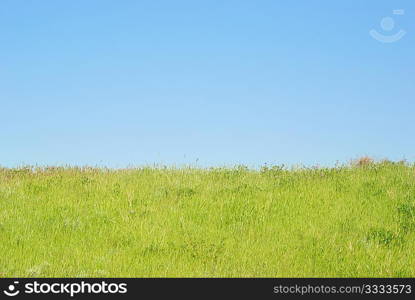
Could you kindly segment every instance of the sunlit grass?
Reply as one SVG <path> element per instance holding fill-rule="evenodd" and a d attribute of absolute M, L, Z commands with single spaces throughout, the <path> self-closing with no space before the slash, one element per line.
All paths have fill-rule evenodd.
<path fill-rule="evenodd" d="M 260 170 L 250 170 L 244 167 L 207 169 L 187 168 L 178 169 L 162 168 L 148 168 L 121 170 L 85 168 L 37 168 L 0 169 L 0 277 L 334 277 L 375 277 L 415 276 L 415 166 L 403 163 L 374 163 L 369 161 L 353 166 L 345 166 L 327 169 L 319 168 L 288 170 L 278 167 L 265 167 Z"/>

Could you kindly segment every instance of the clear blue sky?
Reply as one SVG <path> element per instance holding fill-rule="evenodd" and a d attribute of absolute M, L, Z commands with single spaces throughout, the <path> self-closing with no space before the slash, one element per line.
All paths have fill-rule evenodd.
<path fill-rule="evenodd" d="M 171 165 L 196 164 L 203 166 L 243 164 L 257 166 L 265 163 L 280 164 L 332 165 L 337 161 L 345 162 L 360 155 L 394 159 L 415 160 L 415 1 L 288 1 L 269 0 L 133 1 L 73 0 L 69 1 L 1 0 L 0 5 L 0 165 L 11 167 L 24 164 L 51 165 L 104 165 L 112 167 L 158 163 Z M 392 35 L 403 29 L 408 33 L 400 40 L 391 44 L 380 43 L 368 34 L 372 28 L 385 35 Z M 390 31 L 382 30 L 380 23 L 383 17 L 393 17 L 396 26 Z M 393 15 L 393 9 L 405 9 L 405 15 Z"/>

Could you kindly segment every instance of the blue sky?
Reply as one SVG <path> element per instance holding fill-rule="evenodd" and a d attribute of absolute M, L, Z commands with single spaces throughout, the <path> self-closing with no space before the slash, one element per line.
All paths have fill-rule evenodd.
<path fill-rule="evenodd" d="M 157 163 L 171 165 L 194 164 L 202 166 L 244 164 L 250 166 L 269 164 L 333 165 L 336 161 L 345 162 L 362 154 L 380 158 L 415 160 L 414 118 L 415 106 L 415 1 L 266 1 L 216 0 L 186 1 L 107 1 L 99 0 L 43 1 L 1 0 L 0 5 L 0 165 L 11 167 L 24 164 L 39 165 L 101 165 L 116 167 Z M 408 33 L 400 40 L 386 45 L 368 35 L 372 28 L 389 37 L 402 29 Z M 382 30 L 380 22 L 385 17 L 392 17 L 396 26 L 390 31 Z M 405 9 L 405 15 L 393 15 L 394 9 Z"/>

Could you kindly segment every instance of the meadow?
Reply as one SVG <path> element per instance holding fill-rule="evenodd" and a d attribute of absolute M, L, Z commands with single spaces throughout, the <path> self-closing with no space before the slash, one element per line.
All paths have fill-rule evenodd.
<path fill-rule="evenodd" d="M 351 165 L 347 164 L 331 168 L 286 168 L 278 166 L 267 166 L 254 170 L 241 166 L 230 168 L 205 168 L 185 167 L 181 168 L 147 167 L 115 170 L 102 168 L 58 167 L 37 168 L 33 167 L 0 168 L 0 277 L 415 277 L 415 165 L 403 162 L 368 162 Z"/>

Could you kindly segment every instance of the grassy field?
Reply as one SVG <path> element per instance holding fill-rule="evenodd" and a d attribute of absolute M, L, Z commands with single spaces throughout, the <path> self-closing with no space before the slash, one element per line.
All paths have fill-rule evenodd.
<path fill-rule="evenodd" d="M 86 168 L 38 168 L 0 169 L 0 277 L 334 277 L 415 277 L 415 165 L 386 162 L 373 164 L 369 162 L 360 166 L 343 166 L 329 169 L 317 168 L 288 170 L 278 167 L 265 167 L 260 170 L 249 170 L 244 167 L 207 169 L 187 168 L 149 168 L 118 170 Z"/>

